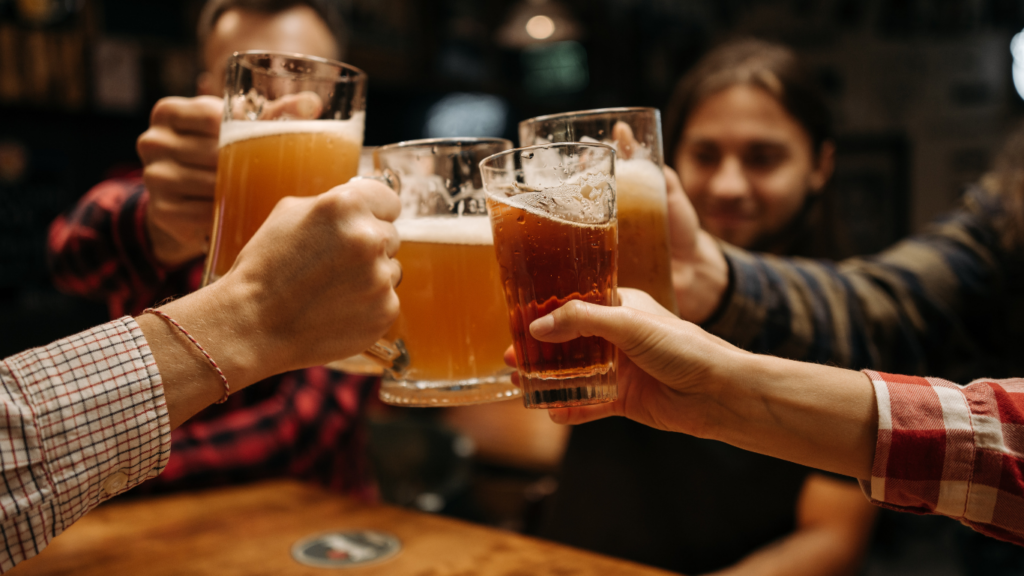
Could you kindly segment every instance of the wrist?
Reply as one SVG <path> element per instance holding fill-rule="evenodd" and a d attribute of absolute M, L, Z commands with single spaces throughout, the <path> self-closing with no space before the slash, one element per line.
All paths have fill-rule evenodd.
<path fill-rule="evenodd" d="M 673 262 L 673 283 L 676 289 L 676 297 L 679 307 L 681 318 L 697 324 L 703 323 L 718 309 L 729 286 L 729 265 L 716 239 L 704 230 L 698 231 L 692 260 L 681 263 Z"/>
<path fill-rule="evenodd" d="M 699 384 L 702 396 L 707 400 L 705 412 L 706 417 L 704 430 L 700 437 L 735 444 L 736 432 L 742 428 L 749 417 L 751 405 L 757 401 L 757 385 L 752 385 L 751 380 L 758 377 L 758 370 L 766 370 L 762 360 L 769 357 L 757 355 L 738 349 L 728 349 L 723 352 L 721 357 L 715 359 Z"/>
<path fill-rule="evenodd" d="M 183 246 L 170 234 L 157 225 L 147 216 L 145 220 L 145 225 L 148 248 L 148 252 L 156 265 L 166 270 L 172 270 L 193 259 L 193 255 L 188 254 Z"/>
<path fill-rule="evenodd" d="M 204 347 L 225 374 L 233 393 L 267 377 L 286 370 L 286 363 L 282 361 L 281 349 L 270 342 L 267 333 L 259 324 L 260 313 L 252 303 L 253 299 L 246 286 L 221 280 L 160 308 L 187 328 Z"/>

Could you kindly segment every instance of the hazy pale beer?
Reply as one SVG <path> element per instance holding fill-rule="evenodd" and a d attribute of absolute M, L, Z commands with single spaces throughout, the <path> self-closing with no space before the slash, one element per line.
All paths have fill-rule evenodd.
<path fill-rule="evenodd" d="M 513 398 L 521 395 L 510 379 L 511 370 L 504 364 L 503 354 L 511 344 L 499 271 L 495 260 L 491 227 L 479 170 L 480 159 L 511 148 L 511 142 L 501 139 L 458 138 L 410 141 L 381 147 L 376 151 L 377 169 L 397 182 L 403 209 L 395 224 L 402 242 L 396 257 L 403 266 L 403 281 L 396 290 L 401 303 L 399 318 L 386 338 L 405 352 L 404 364 L 386 371 L 379 393 L 382 400 L 391 404 L 415 406 L 464 405 Z"/>
<path fill-rule="evenodd" d="M 400 316 L 392 333 L 402 340 L 410 356 L 410 365 L 403 375 L 406 379 L 420 381 L 469 381 L 506 373 L 503 355 L 511 341 L 504 317 L 505 307 L 497 264 L 495 260 L 490 222 L 486 216 L 401 219 L 395 221 L 403 244 L 397 256 L 403 267 L 403 281 L 396 290 L 401 302 Z"/>
<path fill-rule="evenodd" d="M 318 195 L 350 180 L 357 172 L 363 136 L 366 75 L 354 67 L 321 58 L 258 51 L 234 54 L 228 64 L 224 96 L 225 108 L 220 132 L 218 166 L 214 202 L 214 223 L 203 283 L 213 282 L 230 269 L 239 253 L 283 197 Z"/>
<path fill-rule="evenodd" d="M 348 120 L 314 120 L 277 122 L 239 121 L 226 123 L 222 126 L 214 204 L 214 225 L 207 276 L 211 282 L 227 272 L 234 262 L 239 252 L 267 218 L 277 203 L 285 196 L 315 196 L 347 182 L 357 173 L 363 130 L 363 118 L 360 114 Z"/>
<path fill-rule="evenodd" d="M 616 163 L 617 202 L 619 229 L 619 277 L 622 286 L 638 288 L 646 292 L 668 310 L 676 312 L 677 308 L 671 277 L 671 262 L 668 242 L 666 184 L 661 168 L 650 160 L 640 158 L 624 160 L 620 159 Z"/>
<path fill-rule="evenodd" d="M 554 142 L 600 141 L 618 149 L 615 171 L 619 234 L 619 286 L 642 289 L 670 311 L 678 311 L 672 284 L 667 211 L 666 185 L 662 171 L 663 159 L 660 112 L 652 108 L 613 108 L 558 114 L 524 120 L 519 126 L 521 147 Z M 628 146 L 619 146 L 614 128 L 618 122 L 629 128 L 627 132 L 635 141 Z"/>
<path fill-rule="evenodd" d="M 613 345 L 599 337 L 586 337 L 559 344 L 545 343 L 534 339 L 529 332 L 530 323 L 575 299 L 601 305 L 614 305 L 616 297 L 618 244 L 615 199 L 614 150 L 604 145 L 558 144 L 510 151 L 485 160 L 481 165 L 486 184 L 497 259 L 499 266 L 524 402 L 528 408 L 547 408 L 591 404 L 616 399 L 616 353 Z"/>

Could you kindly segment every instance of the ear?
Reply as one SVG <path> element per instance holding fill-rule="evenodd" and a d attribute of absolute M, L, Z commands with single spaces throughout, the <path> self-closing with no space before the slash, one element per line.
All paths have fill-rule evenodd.
<path fill-rule="evenodd" d="M 214 91 L 215 84 L 213 81 L 213 75 L 209 72 L 202 72 L 197 77 L 197 95 L 206 95 L 221 96 L 221 94 L 215 94 Z"/>
<path fill-rule="evenodd" d="M 821 192 L 833 174 L 835 165 L 835 152 L 836 148 L 833 140 L 825 140 L 821 145 L 817 155 L 817 162 L 809 178 L 809 186 L 813 195 Z"/>

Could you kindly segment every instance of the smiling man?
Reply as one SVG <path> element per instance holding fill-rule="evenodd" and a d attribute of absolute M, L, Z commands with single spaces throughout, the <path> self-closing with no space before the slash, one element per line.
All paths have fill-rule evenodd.
<path fill-rule="evenodd" d="M 112 318 L 139 313 L 149 305 L 197 290 L 202 274 L 202 263 L 211 229 L 225 64 L 233 51 L 260 50 L 293 52 L 335 59 L 344 55 L 343 23 L 333 3 L 320 0 L 211 0 L 202 11 L 197 32 L 203 70 L 197 80 L 197 98 L 168 97 L 159 101 L 152 111 L 150 128 L 137 140 L 143 167 L 141 174 L 98 184 L 73 209 L 50 225 L 49 257 L 57 286 L 70 293 L 107 301 Z M 318 481 L 338 491 L 369 495 L 374 493 L 358 422 L 364 401 L 372 393 L 376 379 L 342 374 L 319 367 L 290 372 L 258 382 L 222 404 L 206 409 L 173 433 L 171 456 L 163 475 L 142 487 L 151 490 L 201 487 L 284 475 Z"/>

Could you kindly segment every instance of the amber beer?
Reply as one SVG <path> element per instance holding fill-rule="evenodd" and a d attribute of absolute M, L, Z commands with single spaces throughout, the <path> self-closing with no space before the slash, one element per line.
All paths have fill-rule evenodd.
<path fill-rule="evenodd" d="M 615 163 L 619 230 L 619 286 L 642 289 L 670 311 L 677 311 L 677 305 L 672 280 L 667 208 L 666 185 L 662 171 L 663 157 L 660 112 L 653 108 L 637 108 L 633 107 L 590 110 L 562 113 L 528 119 L 519 124 L 520 141 L 523 146 L 552 142 L 597 141 L 623 148 Z M 632 141 L 628 147 L 615 140 L 626 136 Z"/>
<path fill-rule="evenodd" d="M 652 161 L 645 159 L 618 159 L 615 166 L 617 186 L 617 200 L 619 227 L 619 285 L 626 287 L 637 288 L 646 292 L 667 309 L 674 311 L 677 307 L 671 277 L 665 179 L 661 169 Z"/>
<path fill-rule="evenodd" d="M 230 269 L 239 253 L 281 199 L 286 196 L 311 196 L 320 194 L 351 179 L 357 173 L 363 132 L 363 113 L 359 112 L 347 120 L 243 121 L 226 122 L 221 126 L 220 145 L 214 204 L 214 227 L 211 239 L 211 254 L 207 260 L 205 282 L 212 282 Z"/>
<path fill-rule="evenodd" d="M 400 315 L 390 335 L 400 338 L 409 353 L 409 367 L 403 374 L 403 380 L 444 383 L 492 379 L 509 372 L 502 358 L 511 341 L 505 317 L 505 303 L 494 253 L 490 221 L 486 216 L 401 218 L 395 222 L 402 244 L 396 257 L 403 265 L 403 281 L 396 290 L 401 303 Z"/>
<path fill-rule="evenodd" d="M 560 220 L 514 204 L 514 197 L 507 203 L 489 195 L 487 204 L 491 214 L 496 253 L 505 295 L 520 381 L 527 407 L 586 404 L 591 393 L 579 386 L 566 386 L 566 382 L 576 379 L 598 382 L 597 387 L 615 387 L 614 372 L 615 349 L 608 341 L 597 337 L 581 338 L 558 344 L 540 342 L 530 335 L 529 326 L 532 321 L 575 299 L 602 305 L 613 305 L 617 280 L 617 224 L 615 220 L 599 225 L 587 225 Z M 599 390 L 598 394 L 607 393 L 614 399 L 614 390 Z"/>

